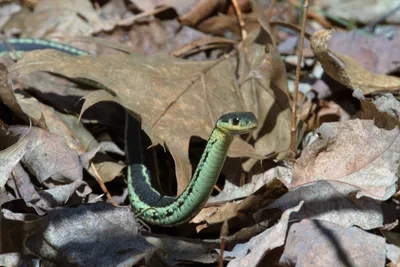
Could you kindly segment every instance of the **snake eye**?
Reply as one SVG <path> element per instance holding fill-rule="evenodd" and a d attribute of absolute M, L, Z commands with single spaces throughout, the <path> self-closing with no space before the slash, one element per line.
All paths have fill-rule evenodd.
<path fill-rule="evenodd" d="M 232 125 L 236 126 L 237 125 L 238 125 L 240 121 L 238 117 L 234 117 L 232 120 Z"/>

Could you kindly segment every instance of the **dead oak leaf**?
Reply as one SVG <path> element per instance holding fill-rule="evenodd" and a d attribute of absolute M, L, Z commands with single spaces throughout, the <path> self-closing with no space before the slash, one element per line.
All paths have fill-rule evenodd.
<path fill-rule="evenodd" d="M 0 190 L 4 187 L 12 171 L 27 151 L 27 145 L 29 141 L 27 134 L 23 135 L 18 141 L 13 144 L 9 146 L 5 149 L 0 151 Z M 5 125 L 0 124 L 0 136 L 8 132 Z M 5 145 L 0 142 L 0 146 L 2 147 Z"/>
<path fill-rule="evenodd" d="M 260 31 L 250 33 L 246 41 L 247 53 L 242 51 L 239 63 L 239 73 L 241 86 L 240 90 L 246 106 L 251 108 L 254 114 L 258 116 L 261 127 L 254 131 L 253 136 L 256 140 L 254 145 L 256 150 L 263 155 L 278 154 L 278 158 L 284 157 L 287 152 L 290 140 L 291 106 L 287 84 L 288 84 L 285 66 L 280 56 L 273 37 L 268 20 L 264 13 L 262 12 L 263 8 L 256 1 L 252 1 L 253 9 L 256 13 L 257 19 L 261 26 Z M 249 170 L 257 161 L 253 159 L 249 159 L 243 165 L 245 170 Z"/>
<path fill-rule="evenodd" d="M 386 200 L 395 193 L 396 188 L 398 163 L 400 158 L 400 132 L 398 127 L 391 130 L 387 130 L 376 127 L 373 120 L 356 120 L 334 123 L 325 123 L 316 131 L 320 136 L 320 138 L 304 149 L 303 153 L 294 166 L 294 171 L 292 180 L 289 186 L 291 189 L 320 180 L 331 180 L 343 182 L 359 188 L 357 198 L 367 196 L 379 200 Z"/>
<path fill-rule="evenodd" d="M 106 19 L 99 15 L 91 2 L 87 0 L 60 1 L 56 0 L 45 0 L 39 2 L 36 6 L 34 12 L 25 17 L 23 35 L 31 37 L 56 36 L 87 36 L 103 30 L 112 30 L 118 19 L 113 17 Z"/>
<path fill-rule="evenodd" d="M 334 32 L 333 30 L 322 30 L 313 34 L 310 39 L 311 46 L 316 58 L 321 64 L 326 72 L 334 79 L 352 89 L 360 89 L 365 94 L 382 91 L 392 91 L 400 88 L 400 78 L 370 72 L 363 68 L 359 63 L 349 56 L 333 51 L 328 48 L 328 43 Z"/>
<path fill-rule="evenodd" d="M 291 226 L 286 241 L 284 252 L 280 259 L 282 265 L 289 264 L 292 266 L 301 266 L 305 267 L 310 266 L 385 266 L 386 258 L 398 260 L 400 253 L 400 249 L 393 245 L 387 244 L 385 238 L 367 232 L 356 227 L 344 228 L 338 225 L 328 222 L 316 220 L 304 220 Z"/>
<path fill-rule="evenodd" d="M 10 72 L 18 76 L 22 76 L 35 71 L 45 71 L 55 73 L 72 78 L 83 78 L 94 81 L 104 86 L 110 90 L 98 90 L 86 96 L 82 112 L 92 105 L 100 101 L 113 101 L 120 104 L 133 114 L 140 117 L 143 129 L 152 141 L 153 145 L 159 144 L 167 146 L 175 160 L 179 193 L 185 188 L 191 175 L 191 165 L 188 157 L 189 139 L 194 135 L 207 140 L 217 118 L 225 113 L 233 111 L 247 110 L 240 98 L 236 85 L 234 71 L 229 60 L 198 62 L 177 59 L 166 55 L 157 55 L 150 57 L 146 57 L 139 55 L 117 55 L 97 57 L 86 56 L 76 57 L 55 51 L 36 51 L 25 54 L 23 59 L 10 68 Z M 240 139 L 236 139 L 232 145 L 230 152 L 230 156 L 257 156 L 252 147 Z"/>
<path fill-rule="evenodd" d="M 42 129 L 36 127 L 22 126 L 11 126 L 5 131 L 0 131 L 0 145 L 6 145 L 13 142 L 19 136 L 26 136 L 27 142 L 25 145 L 25 152 L 21 161 L 35 175 L 40 183 L 48 182 L 46 180 L 51 177 L 55 181 L 63 183 L 71 182 L 77 180 L 82 180 L 83 170 L 80 159 L 76 151 L 68 147 L 63 138 Z"/>

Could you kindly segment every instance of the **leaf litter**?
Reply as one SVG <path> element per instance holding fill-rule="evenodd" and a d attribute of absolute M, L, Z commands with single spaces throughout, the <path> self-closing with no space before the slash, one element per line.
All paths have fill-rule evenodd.
<path fill-rule="evenodd" d="M 288 264 L 299 266 L 372 266 L 396 265 L 399 261 L 397 214 L 398 140 L 398 102 L 396 93 L 400 83 L 396 73 L 396 58 L 385 55 L 377 61 L 368 61 L 373 45 L 381 49 L 377 55 L 387 52 L 390 44 L 382 34 L 375 33 L 375 43 L 367 43 L 364 49 L 351 49 L 342 44 L 369 40 L 367 35 L 358 36 L 358 31 L 341 36 L 342 47 L 327 45 L 332 33 L 312 24 L 311 49 L 306 56 L 318 60 L 323 71 L 347 89 L 341 92 L 348 100 L 345 105 L 335 93 L 328 100 L 305 91 L 297 105 L 304 110 L 297 125 L 298 147 L 295 160 L 288 160 L 290 136 L 292 96 L 288 89 L 294 74 L 289 62 L 285 65 L 276 45 L 296 36 L 277 27 L 271 30 L 269 18 L 262 11 L 268 11 L 274 19 L 296 20 L 295 7 L 278 3 L 270 10 L 255 1 L 240 1 L 241 15 L 235 13 L 233 5 L 224 6 L 224 1 L 205 1 L 197 5 L 190 1 L 184 4 L 166 0 L 161 3 L 172 8 L 158 7 L 158 1 L 135 3 L 128 8 L 123 1 L 104 1 L 100 6 L 85 0 L 79 11 L 66 2 L 60 5 L 53 1 L 43 1 L 32 8 L 28 16 L 11 16 L 4 30 L 9 37 L 15 28 L 28 37 L 75 36 L 83 41 L 79 47 L 98 52 L 96 56 L 72 57 L 57 51 L 38 51 L 26 53 L 17 63 L 9 62 L 0 71 L 0 97 L 7 108 L 1 115 L 0 143 L 2 223 L 0 264 L 73 264 L 77 266 L 129 266 L 143 264 L 150 266 L 170 266 L 202 263 L 217 266 L 220 257 L 229 266 L 251 266 Z M 228 156 L 247 159 L 228 159 L 224 167 L 220 193 L 210 199 L 208 204 L 192 222 L 170 230 L 154 227 L 150 233 L 142 229 L 127 206 L 117 208 L 105 203 L 99 184 L 109 200 L 126 205 L 127 194 L 123 166 L 123 110 L 110 102 L 118 103 L 141 122 L 143 131 L 156 151 L 158 145 L 171 152 L 176 168 L 161 166 L 160 174 L 176 172 L 178 193 L 184 189 L 194 168 L 190 152 L 193 135 L 206 140 L 217 118 L 224 113 L 237 110 L 251 110 L 259 118 L 260 126 L 250 137 L 236 140 Z M 137 39 L 141 48 L 124 49 L 110 53 L 89 43 L 94 32 L 110 40 Z M 334 84 L 309 72 L 317 65 L 313 60 L 302 66 L 303 85 L 324 80 L 326 88 L 333 91 Z M 225 220 L 230 233 L 223 238 L 218 235 Z M 323 14 L 313 13 L 309 18 L 321 23 Z M 342 20 L 333 18 L 336 27 L 341 27 Z M 97 82 L 90 86 L 77 78 Z M 244 26 L 238 23 L 238 16 L 244 16 Z M 98 44 L 111 44 L 107 41 L 92 40 Z M 186 31 L 176 34 L 180 25 Z M 42 258 L 29 257 L 30 252 Z M 126 51 L 138 51 L 149 56 Z"/>

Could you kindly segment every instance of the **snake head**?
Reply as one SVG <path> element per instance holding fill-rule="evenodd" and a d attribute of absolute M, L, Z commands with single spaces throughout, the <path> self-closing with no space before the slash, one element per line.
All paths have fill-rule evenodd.
<path fill-rule="evenodd" d="M 233 113 L 228 113 L 221 116 L 216 123 L 216 127 L 221 131 L 228 134 L 233 135 L 239 135 L 249 133 L 256 129 L 258 125 L 257 117 L 251 112 L 231 112 Z"/>

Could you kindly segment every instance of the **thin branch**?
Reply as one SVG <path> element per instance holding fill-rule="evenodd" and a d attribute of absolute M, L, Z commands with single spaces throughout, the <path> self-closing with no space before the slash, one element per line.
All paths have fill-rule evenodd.
<path fill-rule="evenodd" d="M 304 39 L 305 33 L 305 29 L 307 20 L 308 4 L 308 0 L 305 0 L 303 6 L 303 14 L 299 44 L 297 54 L 298 60 L 296 68 L 296 76 L 294 90 L 292 107 L 292 111 L 291 134 L 291 140 L 290 149 L 291 153 L 290 157 L 294 160 L 296 153 L 296 140 L 297 118 L 297 109 L 298 95 L 298 91 L 300 76 L 300 72 L 302 59 Z"/>
<path fill-rule="evenodd" d="M 232 0 L 233 5 L 239 21 L 239 23 L 241 30 L 242 43 L 245 54 L 247 54 L 247 51 L 245 43 L 247 38 L 247 33 L 245 29 L 245 25 L 240 8 L 239 4 L 238 4 L 237 0 Z"/>
<path fill-rule="evenodd" d="M 220 237 L 220 250 L 219 265 L 217 266 L 222 267 L 223 267 L 223 261 L 225 245 L 225 239 L 227 238 L 228 234 L 228 223 L 226 219 L 225 219 L 221 228 Z"/>
<path fill-rule="evenodd" d="M 275 4 L 275 0 L 271 0 L 270 4 L 268 9 L 267 16 L 268 21 L 271 21 L 273 10 L 273 8 Z"/>
<path fill-rule="evenodd" d="M 90 163 L 90 166 L 94 173 L 94 177 L 95 177 L 102 190 L 105 194 L 107 198 L 112 204 L 112 205 L 116 207 L 118 206 L 113 199 L 111 195 L 108 191 L 107 188 L 102 180 L 100 175 L 97 170 L 97 169 L 93 163 Z"/>

